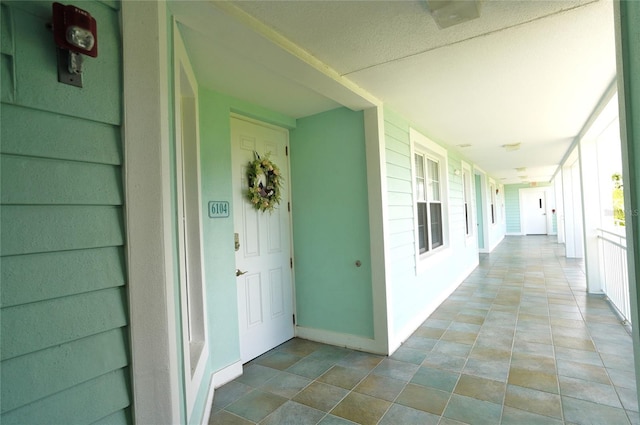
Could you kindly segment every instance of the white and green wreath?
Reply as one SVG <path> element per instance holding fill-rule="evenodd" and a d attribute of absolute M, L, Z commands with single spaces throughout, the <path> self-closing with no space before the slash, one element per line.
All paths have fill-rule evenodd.
<path fill-rule="evenodd" d="M 269 152 L 262 158 L 254 151 L 255 160 L 249 163 L 247 171 L 247 175 L 249 187 L 247 192 L 247 196 L 249 200 L 256 209 L 263 211 L 273 211 L 276 206 L 280 203 L 281 194 L 282 179 L 279 167 L 269 160 Z"/>

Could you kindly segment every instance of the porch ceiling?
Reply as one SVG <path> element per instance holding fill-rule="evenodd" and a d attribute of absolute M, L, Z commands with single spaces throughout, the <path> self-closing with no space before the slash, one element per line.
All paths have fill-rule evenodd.
<path fill-rule="evenodd" d="M 416 124 L 417 128 L 434 140 L 449 145 L 505 184 L 526 181 L 548 181 L 568 148 L 615 77 L 615 51 L 612 2 L 608 0 L 508 1 L 481 1 L 480 18 L 442 30 L 438 29 L 424 1 L 240 1 L 232 3 L 177 2 L 172 5 L 184 27 L 185 40 L 201 84 L 296 117 L 300 117 L 345 105 L 355 109 L 375 103 L 378 99 Z M 336 87 L 342 84 L 364 89 L 359 98 Z M 520 150 L 507 150 L 501 145 L 520 143 Z M 307 55 L 303 61 L 295 57 L 292 51 Z M 308 67 L 318 60 L 328 66 L 323 66 Z"/>

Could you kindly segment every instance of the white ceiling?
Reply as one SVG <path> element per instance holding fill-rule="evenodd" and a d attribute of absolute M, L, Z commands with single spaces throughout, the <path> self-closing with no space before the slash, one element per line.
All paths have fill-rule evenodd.
<path fill-rule="evenodd" d="M 407 118 L 429 138 L 453 148 L 503 183 L 536 182 L 548 181 L 573 140 L 580 131 L 615 76 L 615 53 L 612 4 L 611 0 L 543 1 L 483 1 L 480 5 L 480 18 L 442 30 L 437 27 L 424 1 L 306 1 L 174 2 L 171 6 L 178 18 L 199 83 L 204 86 L 298 118 L 344 105 L 354 109 L 370 106 L 378 100 Z M 520 143 L 520 150 L 508 151 L 501 145 Z"/>

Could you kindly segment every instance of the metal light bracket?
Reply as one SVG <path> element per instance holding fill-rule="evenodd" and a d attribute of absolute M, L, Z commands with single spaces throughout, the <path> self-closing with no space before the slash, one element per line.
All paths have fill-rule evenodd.
<path fill-rule="evenodd" d="M 57 60 L 58 68 L 58 81 L 62 83 L 82 88 L 83 84 L 82 74 L 83 68 L 83 55 L 64 49 L 58 48 Z"/>

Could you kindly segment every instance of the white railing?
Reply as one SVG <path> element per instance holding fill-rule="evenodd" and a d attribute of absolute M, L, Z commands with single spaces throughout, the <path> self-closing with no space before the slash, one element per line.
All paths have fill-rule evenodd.
<path fill-rule="evenodd" d="M 627 262 L 626 241 L 625 235 L 616 233 L 598 228 L 598 241 L 600 258 L 603 281 L 603 289 L 606 295 L 622 317 L 626 322 L 630 323 L 630 301 Z"/>

